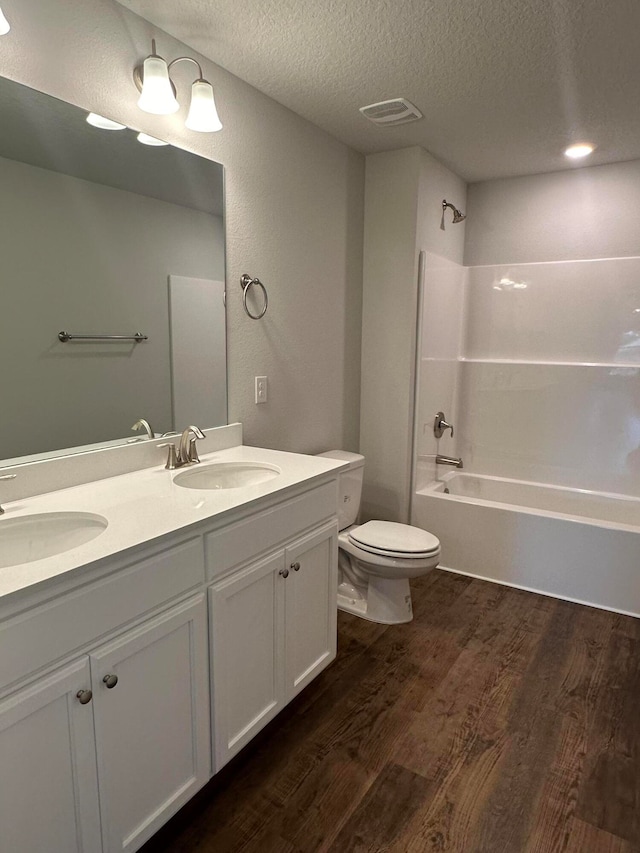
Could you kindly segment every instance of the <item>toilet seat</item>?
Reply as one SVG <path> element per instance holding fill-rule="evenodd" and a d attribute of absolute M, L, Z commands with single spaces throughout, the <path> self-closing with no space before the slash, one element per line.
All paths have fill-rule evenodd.
<path fill-rule="evenodd" d="M 351 529 L 339 532 L 338 542 L 340 549 L 360 562 L 367 575 L 388 578 L 414 578 L 422 576 L 426 571 L 436 566 L 440 557 L 440 548 L 424 557 L 408 554 L 395 553 L 391 555 L 376 554 L 361 547 L 350 537 Z"/>
<path fill-rule="evenodd" d="M 397 559 L 419 560 L 433 557 L 440 553 L 440 542 L 434 535 L 422 529 L 401 523 L 378 521 L 369 521 L 362 525 L 353 527 L 348 531 L 349 539 L 357 548 L 372 554 Z"/>

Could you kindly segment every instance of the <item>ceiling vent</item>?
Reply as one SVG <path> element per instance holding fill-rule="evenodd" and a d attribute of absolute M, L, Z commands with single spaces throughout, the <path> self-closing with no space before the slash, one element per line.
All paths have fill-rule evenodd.
<path fill-rule="evenodd" d="M 364 117 L 376 124 L 382 126 L 391 126 L 402 124 L 420 119 L 424 116 L 413 104 L 403 98 L 394 99 L 376 103 L 360 108 L 360 111 Z"/>

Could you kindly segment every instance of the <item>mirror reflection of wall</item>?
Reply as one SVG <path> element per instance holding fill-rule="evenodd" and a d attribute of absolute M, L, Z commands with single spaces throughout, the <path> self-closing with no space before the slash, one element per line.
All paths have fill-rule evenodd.
<path fill-rule="evenodd" d="M 224 243 L 222 166 L 171 146 L 142 146 L 132 130 L 110 131 L 87 125 L 86 112 L 10 81 L 0 79 L 0 112 L 3 130 L 0 139 L 0 204 L 2 276 L 0 322 L 1 391 L 0 456 L 10 458 L 137 436 L 130 428 L 140 416 L 148 419 L 158 434 L 187 424 L 175 423 L 172 409 L 169 276 L 208 281 L 217 295 L 207 302 L 220 316 L 180 343 L 180 356 L 200 368 L 201 393 L 208 402 L 206 428 L 226 422 L 226 376 L 224 328 Z M 57 336 L 62 330 L 79 335 L 127 335 L 140 332 L 148 336 L 147 342 L 59 342 Z M 217 365 L 208 382 L 207 364 Z"/>

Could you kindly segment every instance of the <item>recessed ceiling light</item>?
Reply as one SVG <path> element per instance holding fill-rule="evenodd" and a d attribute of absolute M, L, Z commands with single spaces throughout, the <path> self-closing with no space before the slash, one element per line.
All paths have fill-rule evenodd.
<path fill-rule="evenodd" d="M 127 126 L 94 113 L 89 113 L 86 119 L 87 123 L 98 128 L 108 130 L 125 130 Z"/>
<path fill-rule="evenodd" d="M 587 156 L 592 153 L 595 148 L 595 146 L 589 143 L 579 143 L 568 147 L 565 151 L 565 156 L 571 159 L 579 159 Z"/>
<path fill-rule="evenodd" d="M 159 147 L 162 146 L 166 146 L 170 144 L 140 131 L 137 136 L 138 141 L 142 143 L 142 144 Z"/>

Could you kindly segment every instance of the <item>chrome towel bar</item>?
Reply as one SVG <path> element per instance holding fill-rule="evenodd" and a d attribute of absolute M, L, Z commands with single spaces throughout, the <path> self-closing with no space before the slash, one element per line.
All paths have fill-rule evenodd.
<path fill-rule="evenodd" d="M 60 331 L 57 338 L 64 343 L 75 340 L 94 341 L 114 340 L 115 341 L 130 341 L 139 342 L 148 340 L 148 336 L 136 331 L 133 335 L 81 335 L 71 334 L 65 331 Z"/>

